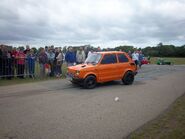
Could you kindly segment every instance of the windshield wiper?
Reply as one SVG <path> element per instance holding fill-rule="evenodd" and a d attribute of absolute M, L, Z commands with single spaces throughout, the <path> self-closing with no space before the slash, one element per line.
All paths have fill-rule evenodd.
<path fill-rule="evenodd" d="M 96 65 L 98 63 L 96 62 L 91 62 L 91 64 Z"/>
<path fill-rule="evenodd" d="M 94 62 L 87 62 L 84 64 L 93 64 L 94 65 L 98 63 Z"/>

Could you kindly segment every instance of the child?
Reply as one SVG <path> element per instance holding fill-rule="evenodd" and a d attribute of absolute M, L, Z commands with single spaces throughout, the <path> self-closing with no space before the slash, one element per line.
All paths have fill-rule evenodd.
<path fill-rule="evenodd" d="M 44 65 L 45 69 L 45 74 L 49 76 L 51 72 L 51 66 L 48 64 L 46 64 Z"/>

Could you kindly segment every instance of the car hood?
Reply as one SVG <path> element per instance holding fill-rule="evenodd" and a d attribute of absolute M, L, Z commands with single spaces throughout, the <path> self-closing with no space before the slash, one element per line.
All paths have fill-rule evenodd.
<path fill-rule="evenodd" d="M 68 67 L 68 69 L 72 70 L 76 70 L 74 71 L 79 70 L 90 68 L 96 66 L 92 64 L 78 64 L 80 65 L 76 65 L 74 66 Z"/>

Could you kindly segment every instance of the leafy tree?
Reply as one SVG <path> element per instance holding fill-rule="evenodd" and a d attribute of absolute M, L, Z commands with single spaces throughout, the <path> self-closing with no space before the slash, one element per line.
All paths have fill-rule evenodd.
<path fill-rule="evenodd" d="M 123 46 L 119 46 L 114 49 L 118 51 L 121 50 L 126 52 L 130 51 L 133 52 L 135 48 L 133 46 L 129 46 L 125 45 Z"/>

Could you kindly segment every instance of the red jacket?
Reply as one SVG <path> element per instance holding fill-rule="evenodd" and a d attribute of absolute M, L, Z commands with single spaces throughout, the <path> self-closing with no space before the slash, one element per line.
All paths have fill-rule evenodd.
<path fill-rule="evenodd" d="M 25 60 L 26 56 L 23 52 L 19 52 L 16 54 L 17 64 L 25 65 L 23 64 L 25 64 Z"/>
<path fill-rule="evenodd" d="M 16 51 L 12 51 L 11 55 L 12 55 L 13 58 L 15 58 L 18 52 Z"/>

